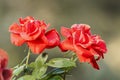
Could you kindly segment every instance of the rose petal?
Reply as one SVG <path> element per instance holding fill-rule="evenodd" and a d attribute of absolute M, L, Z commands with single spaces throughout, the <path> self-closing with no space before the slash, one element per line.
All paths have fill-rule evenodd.
<path fill-rule="evenodd" d="M 22 30 L 22 28 L 16 23 L 12 24 L 9 28 L 9 32 L 15 33 L 19 34 Z"/>
<path fill-rule="evenodd" d="M 75 44 L 81 46 L 84 48 L 89 48 L 87 47 L 91 46 L 92 43 L 90 35 L 86 34 L 85 34 L 81 31 L 79 30 L 77 31 L 72 34 L 73 38 L 74 45 Z"/>
<path fill-rule="evenodd" d="M 65 27 L 62 27 L 61 29 L 61 33 L 64 37 L 68 38 L 72 36 L 70 29 Z"/>
<path fill-rule="evenodd" d="M 100 52 L 105 53 L 107 52 L 106 44 L 105 44 L 104 40 L 103 40 L 99 37 L 101 36 L 96 35 L 92 36 L 93 42 L 92 48 L 93 46 L 93 48 L 100 51 Z"/>
<path fill-rule="evenodd" d="M 63 51 L 65 51 L 70 50 L 75 51 L 74 47 L 73 46 L 72 40 L 71 40 L 65 39 L 67 40 L 62 41 L 59 46 L 59 48 Z"/>
<path fill-rule="evenodd" d="M 3 51 L 5 50 L 0 49 L 0 68 L 5 68 L 7 65 L 8 61 L 8 57 L 7 52 Z"/>
<path fill-rule="evenodd" d="M 90 63 L 93 67 L 94 68 L 99 70 L 99 68 L 98 64 L 97 64 L 95 59 L 93 55 L 90 55 L 86 53 L 83 53 L 81 56 L 77 51 L 78 60 L 79 58 L 80 62 L 86 62 Z"/>
<path fill-rule="evenodd" d="M 4 69 L 2 75 L 3 73 L 4 80 L 11 80 L 12 74 L 12 70 L 10 69 Z"/>
<path fill-rule="evenodd" d="M 19 46 L 20 46 L 26 41 L 22 38 L 20 38 L 22 37 L 18 34 L 11 33 L 11 41 L 14 45 Z"/>
<path fill-rule="evenodd" d="M 82 62 L 87 62 L 91 64 L 94 68 L 99 70 L 99 67 L 97 63 L 96 62 L 96 61 L 94 57 L 94 55 L 92 55 L 92 53 L 88 50 L 81 48 L 83 47 L 76 46 L 78 47 L 74 49 L 76 49 L 76 53 L 81 63 Z"/>
<path fill-rule="evenodd" d="M 80 30 L 84 32 L 84 33 L 91 34 L 90 31 L 90 26 L 86 24 L 73 24 L 71 27 L 71 28 L 73 32 L 77 30 Z"/>
<path fill-rule="evenodd" d="M 46 47 L 48 45 L 41 40 L 42 39 L 38 39 L 36 40 L 27 42 L 28 45 L 32 52 L 36 54 L 40 54 Z"/>
<path fill-rule="evenodd" d="M 41 30 L 45 31 L 49 26 L 51 24 L 47 24 L 43 21 L 39 21 L 40 23 Z"/>
<path fill-rule="evenodd" d="M 40 36 L 41 32 L 41 27 L 38 26 L 40 25 L 36 23 L 36 24 L 32 22 L 28 22 L 24 27 L 24 30 L 26 30 L 20 33 L 20 34 L 23 39 L 28 40 L 34 40 Z"/>
<path fill-rule="evenodd" d="M 45 34 L 48 40 L 48 48 L 51 48 L 59 45 L 60 41 L 60 38 L 57 31 L 54 29 L 53 29 L 49 31 Z"/>
<path fill-rule="evenodd" d="M 93 56 L 90 52 L 90 51 L 83 48 L 79 46 L 74 45 L 75 51 L 81 63 L 82 62 L 90 62 L 90 59 L 88 59 L 92 56 Z"/>
<path fill-rule="evenodd" d="M 29 21 L 32 20 L 34 20 L 34 18 L 30 16 L 25 17 L 27 18 L 19 18 L 19 20 L 20 24 L 24 24 Z"/>
<path fill-rule="evenodd" d="M 1 68 L 0 71 L 0 80 L 4 80 L 3 73 L 2 75 L 3 70 Z"/>
<path fill-rule="evenodd" d="M 90 58 L 87 58 L 81 55 L 77 54 L 78 58 L 80 61 L 81 62 L 90 62 Z"/>
<path fill-rule="evenodd" d="M 93 67 L 94 68 L 98 70 L 99 70 L 99 67 L 95 59 L 94 60 L 94 56 L 89 60 L 91 60 L 90 63 Z"/>

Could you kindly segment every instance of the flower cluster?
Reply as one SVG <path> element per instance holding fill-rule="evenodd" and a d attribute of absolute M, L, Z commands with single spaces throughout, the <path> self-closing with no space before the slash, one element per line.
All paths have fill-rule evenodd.
<path fill-rule="evenodd" d="M 58 46 L 63 52 L 69 50 L 70 50 L 76 53 L 77 56 L 81 63 L 82 62 L 87 62 L 91 64 L 95 69 L 99 69 L 99 65 L 95 62 L 98 61 L 101 57 L 104 58 L 104 54 L 107 51 L 105 42 L 97 35 L 93 35 L 90 31 L 90 26 L 85 24 L 75 24 L 70 28 L 62 27 L 61 29 L 61 33 L 65 38 L 65 40 L 61 41 L 60 42 L 60 37 L 57 31 L 54 29 L 51 30 L 46 32 L 48 25 L 42 21 L 36 20 L 32 17 L 29 16 L 23 19 L 21 17 L 19 20 L 19 24 L 15 23 L 14 23 L 10 26 L 9 30 L 11 33 L 11 39 L 12 43 L 16 45 L 16 46 L 20 46 L 24 43 L 26 43 L 29 47 L 33 53 L 39 53 L 39 54 L 46 48 L 52 48 Z"/>
<path fill-rule="evenodd" d="M 18 79 L 19 80 L 29 80 L 30 78 L 33 80 L 37 80 L 35 79 L 42 80 L 49 80 L 47 79 L 53 80 L 51 79 L 57 80 L 55 79 L 63 80 L 65 78 L 66 70 L 66 68 L 68 72 L 71 68 L 76 66 L 75 63 L 76 60 L 78 58 L 80 62 L 85 62 L 90 63 L 93 67 L 94 68 L 99 70 L 99 65 L 98 67 L 97 61 L 104 57 L 104 55 L 107 51 L 106 45 L 99 35 L 92 34 L 90 30 L 90 26 L 86 24 L 74 24 L 69 28 L 65 27 L 61 27 L 61 33 L 65 38 L 66 39 L 62 40 L 61 41 L 60 36 L 56 29 L 54 29 L 48 30 L 49 25 L 44 22 L 45 21 L 35 20 L 33 17 L 29 16 L 25 18 L 19 18 L 19 23 L 12 23 L 14 24 L 10 25 L 9 30 L 12 44 L 16 45 L 17 46 L 21 46 L 24 44 L 26 44 L 29 48 L 33 54 L 40 54 L 46 49 L 50 49 L 58 46 L 60 48 L 61 52 L 71 51 L 75 53 L 75 55 L 70 58 L 54 58 L 46 62 L 48 57 L 48 56 L 39 55 L 35 61 L 29 64 L 28 63 L 30 53 L 28 50 L 28 54 L 24 61 L 16 67 L 15 68 L 14 70 L 6 68 L 7 66 L 8 61 L 8 57 L 5 51 L 1 49 L 0 50 L 0 80 L 11 80 L 11 77 L 15 79 L 14 80 Z M 45 74 L 48 66 L 53 67 L 57 68 L 56 69 L 47 74 Z M 22 72 L 24 73 L 22 77 L 19 78 L 18 76 L 20 76 Z M 24 63 L 25 61 L 26 59 L 26 63 Z M 25 71 L 28 70 L 30 71 Z"/>

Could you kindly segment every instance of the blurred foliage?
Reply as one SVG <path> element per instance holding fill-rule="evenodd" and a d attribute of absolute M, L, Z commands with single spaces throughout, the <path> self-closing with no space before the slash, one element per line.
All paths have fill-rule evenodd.
<path fill-rule="evenodd" d="M 0 0 L 0 28 L 1 26 L 0 33 L 0 48 L 2 48 L 8 52 L 10 61 L 9 66 L 12 67 L 21 62 L 24 56 L 26 55 L 24 49 L 26 48 L 25 46 L 21 47 L 17 47 L 11 44 L 10 40 L 10 36 L 8 31 L 9 27 L 12 23 L 17 22 L 19 17 L 34 16 L 36 19 L 45 20 L 46 23 L 50 23 L 50 28 L 54 28 L 55 26 L 59 31 L 61 26 L 63 26 L 70 27 L 72 24 L 77 23 L 82 23 L 89 24 L 93 33 L 101 35 L 102 37 L 106 42 L 108 46 L 108 54 L 105 55 L 105 59 L 99 62 L 101 68 L 100 72 L 93 69 L 87 64 L 79 64 L 79 61 L 78 64 L 78 68 L 71 72 L 70 76 L 69 76 L 68 80 L 79 80 L 77 79 L 86 80 L 120 80 L 120 73 L 119 75 L 120 69 L 120 62 L 119 55 L 120 57 L 119 51 L 120 37 L 119 39 L 120 29 L 120 0 Z M 47 50 L 45 51 L 49 51 L 49 56 L 55 57 L 59 57 L 63 55 L 59 53 L 61 51 L 57 48 L 56 48 L 51 50 Z M 33 58 L 37 56 L 31 56 Z"/>

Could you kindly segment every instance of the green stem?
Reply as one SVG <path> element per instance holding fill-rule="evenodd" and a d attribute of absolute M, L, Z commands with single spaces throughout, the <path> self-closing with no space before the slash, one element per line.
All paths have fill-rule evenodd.
<path fill-rule="evenodd" d="M 22 61 L 20 64 L 20 66 L 26 61 L 27 57 L 27 55 Z"/>
<path fill-rule="evenodd" d="M 63 75 L 63 80 L 67 79 L 66 78 L 66 70 L 65 73 Z"/>
<path fill-rule="evenodd" d="M 30 48 L 28 51 L 26 62 L 26 67 L 27 67 L 30 56 Z"/>

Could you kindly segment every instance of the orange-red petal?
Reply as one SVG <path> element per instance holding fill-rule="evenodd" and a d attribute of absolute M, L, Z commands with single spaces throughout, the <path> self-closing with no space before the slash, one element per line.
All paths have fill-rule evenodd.
<path fill-rule="evenodd" d="M 37 39 L 37 40 L 27 42 L 28 45 L 31 50 L 34 54 L 39 54 L 46 48 L 47 44 L 42 41 L 41 39 Z"/>
<path fill-rule="evenodd" d="M 65 27 L 61 27 L 61 33 L 63 36 L 68 38 L 72 36 L 70 29 Z"/>
<path fill-rule="evenodd" d="M 18 34 L 22 31 L 22 29 L 17 23 L 13 23 L 9 28 L 9 32 L 15 33 Z"/>
<path fill-rule="evenodd" d="M 48 48 L 51 48 L 59 45 L 60 41 L 60 38 L 57 31 L 55 29 L 51 29 L 53 30 L 48 31 L 45 36 L 46 36 L 46 37 L 48 40 Z"/>
<path fill-rule="evenodd" d="M 59 48 L 63 51 L 65 51 L 70 50 L 75 51 L 75 50 L 73 46 L 72 40 L 71 40 L 65 39 L 67 40 L 64 40 L 60 43 Z"/>
<path fill-rule="evenodd" d="M 11 33 L 11 41 L 14 45 L 19 46 L 20 46 L 26 41 L 22 38 L 20 38 L 22 37 L 18 34 Z"/>
<path fill-rule="evenodd" d="M 5 68 L 7 65 L 8 61 L 8 57 L 7 52 L 1 49 L 0 50 L 0 68 Z"/>

